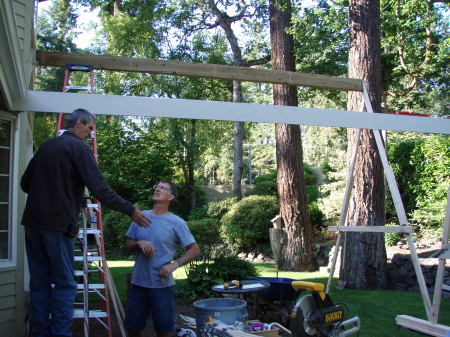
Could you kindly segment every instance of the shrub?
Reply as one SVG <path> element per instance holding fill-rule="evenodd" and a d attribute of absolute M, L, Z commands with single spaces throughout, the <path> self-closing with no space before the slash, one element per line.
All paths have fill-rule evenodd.
<path fill-rule="evenodd" d="M 272 171 L 266 174 L 258 175 L 254 180 L 254 187 L 247 192 L 246 196 L 255 195 L 270 195 L 277 196 L 277 171 Z M 313 202 L 317 200 L 320 196 L 320 194 L 317 183 L 317 179 L 313 172 L 312 167 L 305 163 L 304 166 L 304 173 L 306 188 L 307 198 L 309 202 Z"/>
<path fill-rule="evenodd" d="M 188 222 L 189 228 L 201 250 L 201 255 L 200 259 L 203 261 L 208 261 L 212 258 L 212 254 L 217 250 L 216 246 L 223 243 L 220 236 L 219 229 L 220 224 L 218 219 L 214 218 L 202 218 L 204 219 L 194 220 Z"/>
<path fill-rule="evenodd" d="M 269 243 L 269 230 L 272 226 L 270 221 L 279 211 L 278 203 L 275 197 L 271 196 L 249 196 L 239 201 L 222 217 L 220 231 L 221 236 L 225 243 L 233 250 L 237 252 L 243 252 L 247 253 L 254 252 L 259 253 L 263 247 Z"/>
<path fill-rule="evenodd" d="M 392 165 L 407 213 L 411 216 L 411 220 L 423 228 L 427 227 L 432 228 L 442 224 L 445 214 L 445 204 L 450 177 L 448 173 L 448 168 L 450 165 L 450 137 L 441 135 L 431 135 L 415 139 L 402 139 L 388 148 L 389 152 L 389 159 Z M 388 213 L 395 213 L 392 203 L 388 198 L 387 207 Z"/>
<path fill-rule="evenodd" d="M 247 196 L 254 195 L 270 195 L 277 196 L 277 185 L 276 181 L 277 173 L 276 171 L 272 171 L 265 174 L 259 175 L 254 178 L 254 187 L 247 192 Z"/>
<path fill-rule="evenodd" d="M 189 217 L 188 215 L 187 221 L 199 220 L 201 219 L 208 218 L 208 211 L 207 207 L 198 207 L 200 208 L 196 208 L 190 212 Z"/>
<path fill-rule="evenodd" d="M 323 212 L 319 209 L 319 206 L 317 202 L 313 202 L 308 205 L 308 207 L 309 213 L 313 230 L 316 231 L 320 231 L 324 226 L 325 216 Z"/>
<path fill-rule="evenodd" d="M 209 202 L 207 208 L 207 213 L 209 216 L 218 218 L 220 220 L 224 214 L 228 212 L 231 208 L 238 200 L 236 197 L 230 197 L 222 200 Z"/>
<path fill-rule="evenodd" d="M 104 212 L 103 221 L 103 225 L 104 241 L 105 249 L 110 255 L 119 256 L 126 256 L 127 254 L 125 249 L 126 233 L 132 221 L 128 215 L 113 210 L 109 210 Z M 140 209 L 149 209 L 148 203 L 140 202 L 135 205 Z"/>
<path fill-rule="evenodd" d="M 393 246 L 397 244 L 401 239 L 401 234 L 397 232 L 385 232 L 384 234 L 384 238 L 386 246 Z M 395 223 L 387 223 L 386 226 L 397 226 L 397 224 Z"/>
<path fill-rule="evenodd" d="M 235 279 L 239 280 L 248 279 L 252 276 L 258 276 L 257 271 L 253 264 L 248 261 L 243 260 L 234 255 L 230 256 L 223 255 L 217 258 L 211 263 L 206 262 L 200 263 L 192 263 L 187 266 L 187 279 L 186 286 L 184 287 L 177 288 L 177 292 L 184 297 L 193 300 L 197 299 L 218 296 L 211 289 L 213 285 L 218 284 Z"/>

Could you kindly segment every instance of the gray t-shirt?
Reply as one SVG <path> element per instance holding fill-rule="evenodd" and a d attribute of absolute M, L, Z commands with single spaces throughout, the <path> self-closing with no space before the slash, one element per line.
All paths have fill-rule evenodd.
<path fill-rule="evenodd" d="M 137 253 L 131 282 L 134 285 L 150 288 L 161 288 L 171 286 L 175 284 L 173 277 L 161 278 L 158 275 L 161 267 L 173 260 L 177 247 L 181 246 L 185 247 L 195 242 L 194 238 L 190 232 L 188 226 L 184 220 L 170 212 L 162 216 L 157 216 L 153 215 L 152 211 L 147 210 L 142 212 L 149 217 L 152 222 L 148 228 L 141 227 L 134 222 L 132 222 L 127 232 L 127 237 L 133 240 L 143 240 L 151 242 L 156 250 L 152 256 L 145 256 L 139 252 Z"/>

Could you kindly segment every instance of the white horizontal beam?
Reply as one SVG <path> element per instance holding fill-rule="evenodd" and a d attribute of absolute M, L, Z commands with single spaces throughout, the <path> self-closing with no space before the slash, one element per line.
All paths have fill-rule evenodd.
<path fill-rule="evenodd" d="M 391 130 L 450 134 L 450 119 L 432 118 L 374 113 L 285 106 L 196 100 L 107 95 L 33 91 L 29 91 L 25 98 L 14 105 L 15 110 L 22 111 L 69 113 L 79 107 L 87 109 L 95 114 L 120 115 L 216 120 L 295 124 L 337 127 Z"/>

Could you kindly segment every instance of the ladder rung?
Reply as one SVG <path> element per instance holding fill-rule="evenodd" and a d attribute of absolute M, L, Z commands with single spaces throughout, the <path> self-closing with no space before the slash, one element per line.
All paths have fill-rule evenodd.
<path fill-rule="evenodd" d="M 74 276 L 84 276 L 84 272 L 81 270 L 75 270 L 74 272 Z M 91 269 L 87 271 L 89 272 L 87 273 L 97 273 L 101 272 L 100 270 L 96 269 Z"/>
<path fill-rule="evenodd" d="M 328 231 L 332 231 L 332 232 L 336 231 L 351 232 L 389 232 L 410 233 L 414 233 L 414 228 L 410 226 L 328 226 Z"/>
<path fill-rule="evenodd" d="M 65 86 L 64 89 L 64 91 L 73 90 L 83 90 L 90 91 L 93 89 L 89 86 Z"/>
<path fill-rule="evenodd" d="M 87 249 L 87 252 L 91 253 L 98 252 L 98 249 L 92 248 L 91 249 Z M 78 253 L 82 253 L 82 250 L 80 249 L 74 249 L 74 252 Z"/>
<path fill-rule="evenodd" d="M 66 64 L 66 69 L 73 71 L 93 71 L 93 66 L 91 65 L 72 64 L 71 64 Z"/>
<path fill-rule="evenodd" d="M 108 316 L 107 313 L 99 310 L 90 310 L 89 313 L 89 318 L 104 318 Z M 73 316 L 73 318 L 84 318 L 84 310 L 82 309 L 74 309 Z"/>
<path fill-rule="evenodd" d="M 98 229 L 87 229 L 87 234 L 95 234 L 97 235 L 101 233 L 102 232 Z M 83 228 L 80 228 L 79 233 L 76 235 L 82 235 L 84 231 Z"/>
<path fill-rule="evenodd" d="M 103 284 L 97 284 L 89 283 L 88 285 L 88 289 L 93 289 L 91 290 L 98 289 L 105 289 L 105 285 Z M 79 290 L 83 290 L 84 288 L 84 284 L 77 284 L 77 289 Z"/>
<path fill-rule="evenodd" d="M 88 256 L 87 259 L 89 262 L 96 261 L 103 261 L 104 259 L 103 257 L 99 256 Z M 78 262 L 82 262 L 83 260 L 83 256 L 75 256 L 74 259 L 74 261 Z"/>
<path fill-rule="evenodd" d="M 99 209 L 99 204 L 95 203 L 90 203 L 86 205 L 86 207 L 91 208 Z"/>

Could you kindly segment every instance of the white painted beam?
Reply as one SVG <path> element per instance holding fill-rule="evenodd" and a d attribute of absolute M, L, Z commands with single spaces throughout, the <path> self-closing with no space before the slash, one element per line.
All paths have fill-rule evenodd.
<path fill-rule="evenodd" d="M 178 99 L 107 95 L 35 91 L 29 91 L 23 100 L 15 102 L 14 109 L 18 111 L 53 112 L 69 113 L 80 107 L 87 109 L 95 114 L 143 116 L 234 121 L 278 123 L 310 125 L 336 127 L 376 129 L 450 134 L 450 120 L 442 118 L 433 118 L 337 110 L 256 104 Z"/>

